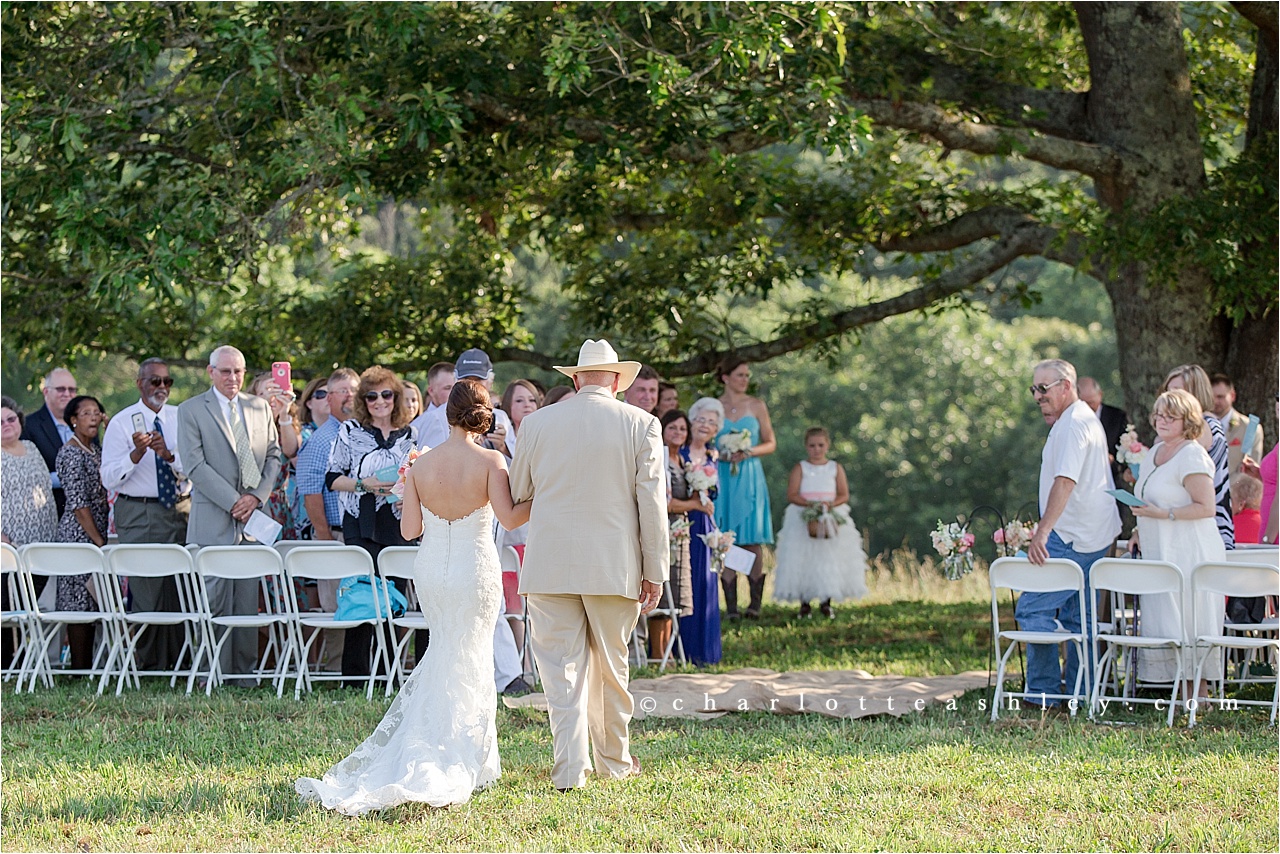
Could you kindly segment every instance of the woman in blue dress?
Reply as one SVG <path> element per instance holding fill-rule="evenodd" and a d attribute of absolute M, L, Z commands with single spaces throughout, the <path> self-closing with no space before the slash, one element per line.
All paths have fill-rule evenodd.
<path fill-rule="evenodd" d="M 725 390 L 719 400 L 724 409 L 724 422 L 716 441 L 720 451 L 720 495 L 716 505 L 715 520 L 721 530 L 735 532 L 735 544 L 754 553 L 755 561 L 749 577 L 750 600 L 744 616 L 754 619 L 760 615 L 765 577 L 761 556 L 762 546 L 774 542 L 769 496 L 762 465 L 758 458 L 776 452 L 776 442 L 767 408 L 763 401 L 747 394 L 751 376 L 750 365 L 744 359 L 731 357 L 722 363 L 719 374 Z M 728 618 L 737 618 L 738 573 L 726 568 L 721 573 Z M 741 450 L 732 450 L 743 430 L 749 432 L 749 440 Z"/>
<path fill-rule="evenodd" d="M 713 517 L 718 488 L 713 486 L 700 494 L 695 491 L 697 482 L 688 476 L 693 467 L 709 467 L 718 475 L 714 440 L 723 419 L 719 402 L 713 398 L 701 398 L 689 410 L 690 428 L 688 442 L 679 451 L 686 473 L 686 486 L 698 509 L 687 510 L 690 523 L 690 574 L 693 597 L 693 614 L 680 618 L 680 633 L 686 655 L 695 665 L 716 664 L 721 660 L 721 632 L 717 576 L 712 567 L 710 549 L 700 537 L 715 528 Z"/>

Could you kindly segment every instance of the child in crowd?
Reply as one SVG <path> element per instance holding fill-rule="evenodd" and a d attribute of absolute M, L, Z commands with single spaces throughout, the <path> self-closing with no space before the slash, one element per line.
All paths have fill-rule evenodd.
<path fill-rule="evenodd" d="M 1235 542 L 1239 544 L 1256 544 L 1260 542 L 1261 526 L 1261 518 L 1260 509 L 1263 487 L 1261 480 L 1239 471 L 1232 479 L 1230 490 L 1233 518 L 1235 529 Z"/>
<path fill-rule="evenodd" d="M 866 558 L 860 535 L 850 516 L 846 473 L 841 465 L 827 458 L 830 442 L 829 432 L 823 427 L 812 427 L 805 432 L 806 461 L 798 462 L 791 472 L 788 488 L 788 504 L 777 543 L 774 598 L 779 601 L 800 601 L 800 617 L 811 617 L 810 599 L 821 599 L 820 612 L 833 619 L 832 601 L 861 598 L 868 592 L 865 583 Z"/>

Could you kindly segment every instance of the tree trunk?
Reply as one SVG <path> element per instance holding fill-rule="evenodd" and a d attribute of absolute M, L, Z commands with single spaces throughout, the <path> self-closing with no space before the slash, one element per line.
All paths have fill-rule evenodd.
<path fill-rule="evenodd" d="M 1122 166 L 1116 175 L 1095 177 L 1099 201 L 1112 215 L 1143 215 L 1170 198 L 1199 194 L 1206 179 L 1177 3 L 1077 3 L 1075 7 L 1089 58 L 1091 82 L 1087 111 L 1091 140 L 1121 152 Z M 1151 434 L 1146 421 L 1158 387 L 1172 367 L 1195 362 L 1211 372 L 1226 364 L 1228 337 L 1223 324 L 1205 320 L 1214 316 L 1210 278 L 1204 270 L 1186 267 L 1174 282 L 1151 282 L 1142 259 L 1134 259 L 1103 278 L 1113 303 L 1122 382 L 1127 412 L 1135 425 Z"/>
<path fill-rule="evenodd" d="M 1275 313 L 1260 317 L 1250 317 L 1230 331 L 1230 339 L 1224 371 L 1233 378 L 1237 393 L 1236 407 L 1239 412 L 1257 414 L 1261 418 L 1266 442 L 1263 450 L 1269 450 L 1279 437 L 1280 421 L 1277 417 L 1276 394 L 1280 384 L 1280 334 Z M 1278 59 L 1276 30 L 1260 26 L 1256 46 L 1255 75 L 1251 91 L 1246 138 L 1246 149 L 1267 145 L 1273 146 L 1280 114 L 1277 95 Z M 1250 245 L 1243 248 L 1246 253 L 1275 253 L 1277 247 L 1268 245 Z"/>

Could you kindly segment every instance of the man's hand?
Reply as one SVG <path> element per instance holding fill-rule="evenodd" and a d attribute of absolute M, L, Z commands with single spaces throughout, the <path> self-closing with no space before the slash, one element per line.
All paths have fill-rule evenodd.
<path fill-rule="evenodd" d="M 506 429 L 505 425 L 495 419 L 492 430 L 486 435 L 493 443 L 496 447 L 501 447 L 505 445 Z"/>
<path fill-rule="evenodd" d="M 251 494 L 244 494 L 234 503 L 230 511 L 233 518 L 243 523 L 247 521 L 255 510 L 260 506 L 260 502 L 258 498 Z"/>
<path fill-rule="evenodd" d="M 158 456 L 163 460 L 170 461 L 172 457 L 162 434 L 157 431 L 146 434 L 149 438 L 146 444 Z"/>
<path fill-rule="evenodd" d="M 640 600 L 641 610 L 641 614 L 647 614 L 657 607 L 662 591 L 662 585 L 645 580 L 641 581 L 641 595 Z"/>
<path fill-rule="evenodd" d="M 153 434 L 149 432 L 134 432 L 131 437 L 134 445 L 134 450 L 143 453 L 150 447 Z"/>
<path fill-rule="evenodd" d="M 1051 531 L 1041 526 L 1033 536 L 1028 548 L 1028 558 L 1034 565 L 1043 565 L 1049 556 L 1047 549 L 1047 540 Z"/>

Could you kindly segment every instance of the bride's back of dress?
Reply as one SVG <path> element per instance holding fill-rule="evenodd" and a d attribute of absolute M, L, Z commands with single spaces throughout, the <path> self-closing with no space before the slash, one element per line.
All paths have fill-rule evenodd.
<path fill-rule="evenodd" d="M 464 472 L 457 489 L 431 489 L 420 492 L 424 531 L 414 567 L 415 588 L 430 632 L 430 643 L 376 731 L 348 757 L 330 769 L 321 780 L 303 778 L 294 785 L 302 796 L 347 814 L 358 814 L 410 801 L 440 806 L 468 801 L 472 792 L 497 780 L 500 775 L 495 723 L 496 703 L 493 656 L 493 634 L 502 598 L 501 571 L 492 533 L 493 511 L 485 495 L 477 502 L 473 482 Z"/>

